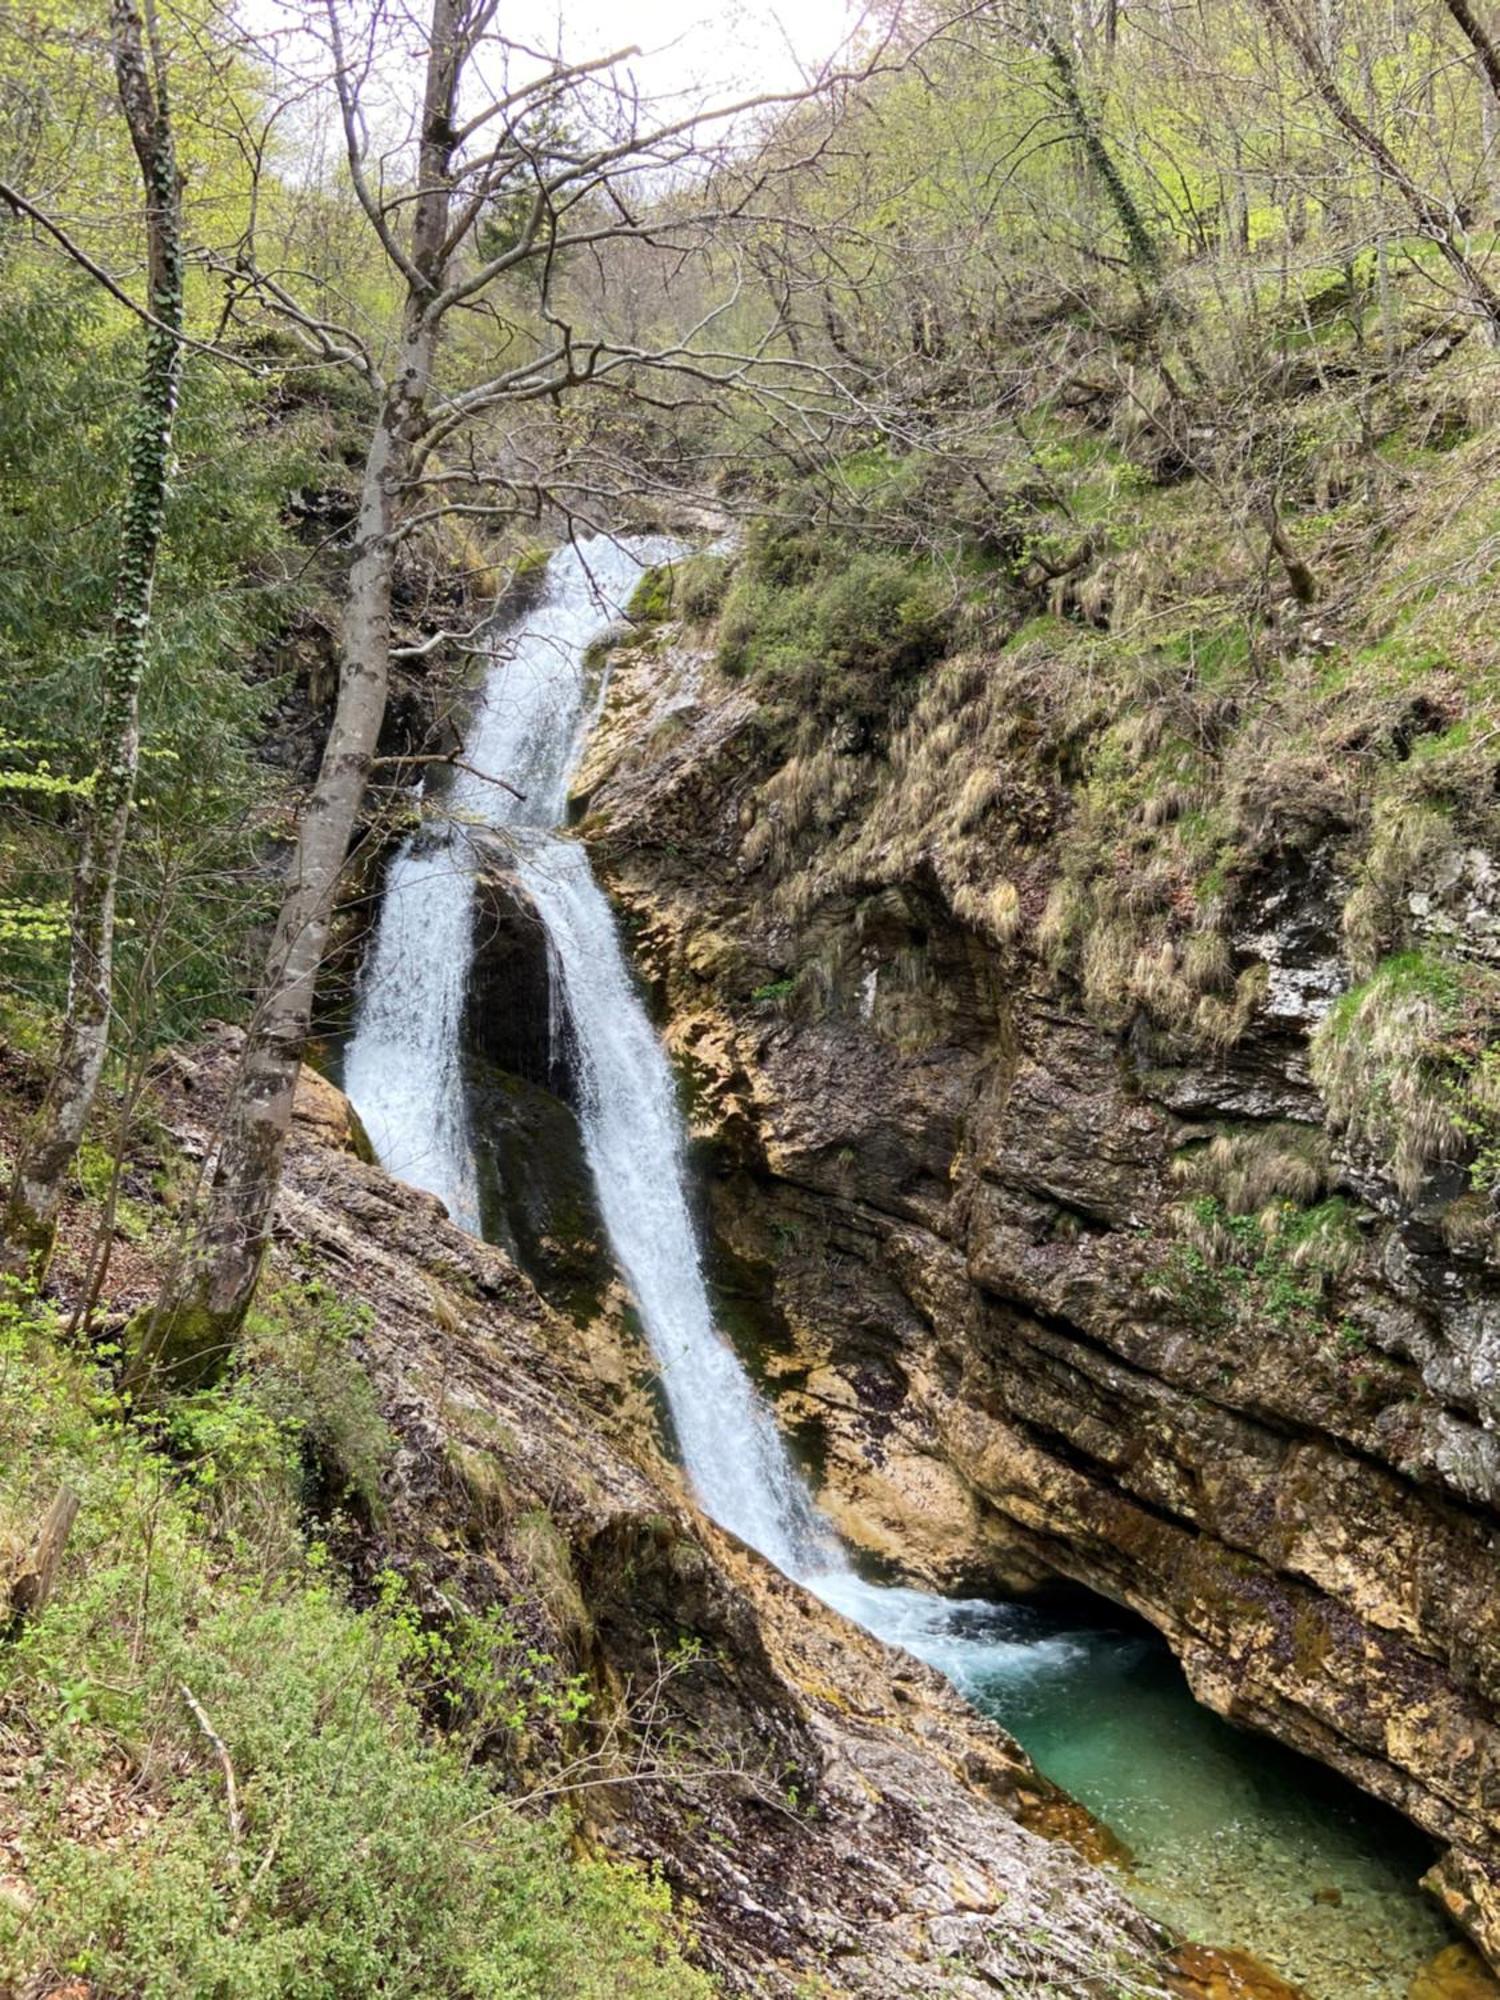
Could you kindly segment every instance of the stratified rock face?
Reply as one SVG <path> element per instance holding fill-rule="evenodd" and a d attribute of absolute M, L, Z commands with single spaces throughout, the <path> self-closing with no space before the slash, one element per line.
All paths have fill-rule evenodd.
<path fill-rule="evenodd" d="M 977 1717 L 933 1671 L 857 1631 L 698 1514 L 652 1441 L 652 1417 L 621 1355 L 548 1308 L 506 1255 L 451 1226 L 438 1199 L 403 1185 L 356 1155 L 341 1093 L 317 1079 L 300 1093 L 278 1220 L 278 1240 L 364 1317 L 357 1347 L 396 1443 L 378 1518 L 340 1528 L 340 1555 L 372 1581 L 394 1566 L 433 1619 L 498 1606 L 527 1643 L 528 1673 L 557 1700 L 537 1699 L 536 1744 L 497 1744 L 523 1791 L 560 1784 L 582 1807 L 590 1837 L 663 1873 L 702 1956 L 730 1993 L 793 2000 L 812 1994 L 876 2000 L 983 2000 L 997 1992 L 1094 2000 L 1164 2000 L 1163 1940 L 1082 1853 L 1102 1832 L 1037 1773 L 1007 1734 Z M 178 1064 L 162 1085 L 182 1143 L 203 1148 L 239 1049 L 235 1030 Z M 580 1677 L 591 1698 L 582 1722 L 567 1720 Z"/>
<path fill-rule="evenodd" d="M 850 839 L 843 809 L 826 814 L 825 855 L 805 841 L 795 894 L 766 879 L 786 777 L 775 782 L 750 700 L 666 651 L 621 662 L 618 727 L 606 713 L 588 765 L 586 833 L 635 930 L 719 1160 L 714 1215 L 737 1254 L 765 1265 L 794 1344 L 775 1377 L 786 1421 L 822 1423 L 826 1506 L 850 1536 L 943 1584 L 1062 1574 L 1134 1606 L 1166 1634 L 1205 1703 L 1325 1761 L 1414 1818 L 1448 1849 L 1432 1884 L 1493 1960 L 1500 1951 L 1500 1291 L 1492 1223 L 1448 1168 L 1407 1200 L 1365 1160 L 1328 1158 L 1308 1039 L 1348 980 L 1340 961 L 1333 857 L 1302 851 L 1241 890 L 1234 971 L 1252 967 L 1260 1000 L 1235 1045 L 1210 1055 L 1140 1026 L 1101 1025 L 1030 955 L 1025 917 L 1046 899 L 1046 828 L 1033 844 L 1013 943 L 931 847 Z M 1182 1210 L 1205 1160 L 1317 1148 L 1348 1239 L 1331 1293 L 1310 1313 L 1296 1260 L 1250 1243 L 1227 1278 L 1183 1232 Z M 1493 950 L 1489 860 L 1467 853 L 1417 916 Z M 672 708 L 670 730 L 628 728 L 654 709 Z"/>

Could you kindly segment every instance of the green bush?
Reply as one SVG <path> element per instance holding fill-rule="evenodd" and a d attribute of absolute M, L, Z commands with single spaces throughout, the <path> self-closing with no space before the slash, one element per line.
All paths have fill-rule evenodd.
<path fill-rule="evenodd" d="M 627 610 L 628 618 L 637 623 L 652 623 L 678 616 L 692 623 L 702 623 L 713 617 L 724 601 L 732 564 L 730 558 L 720 553 L 702 552 L 646 570 L 633 591 Z"/>
<path fill-rule="evenodd" d="M 259 1491 L 266 1508 L 292 1505 L 284 1474 L 296 1448 L 285 1427 L 242 1393 L 195 1406 L 198 1460 L 174 1467 L 129 1421 L 98 1376 L 59 1354 L 37 1313 L 0 1307 L 0 1540 L 23 1545 L 57 1486 L 69 1482 L 82 1502 L 58 1589 L 43 1614 L 3 1640 L 0 1721 L 31 1773 L 12 1820 L 35 1908 L 0 1901 L 0 1990 L 79 1976 L 103 2000 L 358 2000 L 397 1991 L 442 2000 L 707 2000 L 710 1984 L 680 1958 L 664 1888 L 634 1869 L 571 1858 L 567 1825 L 522 1814 L 472 1758 L 483 1723 L 522 1727 L 539 1703 L 566 1721 L 581 1712 L 577 1683 L 553 1684 L 533 1654 L 516 1650 L 502 1615 L 437 1635 L 423 1628 L 394 1578 L 362 1614 L 345 1602 L 325 1557 L 300 1541 L 288 1516 L 279 1534 L 252 1539 L 244 1511 L 228 1521 L 215 1503 L 227 1469 Z M 416 1696 L 435 1680 L 459 1694 L 472 1726 L 446 1738 L 425 1726 Z M 237 1811 L 229 1812 L 224 1756 L 234 1774 Z"/>
<path fill-rule="evenodd" d="M 796 562 L 789 559 L 784 538 L 763 544 L 728 592 L 719 629 L 718 660 L 725 673 L 762 680 L 772 701 L 796 714 L 873 723 L 889 718 L 914 678 L 943 654 L 952 631 L 954 604 L 944 584 L 917 558 L 878 553 L 852 553 L 834 544 L 814 560 L 798 540 Z"/>
<path fill-rule="evenodd" d="M 706 552 L 691 556 L 677 568 L 677 605 L 683 618 L 694 623 L 703 623 L 714 617 L 723 604 L 729 585 L 732 568 L 732 559 L 722 554 Z"/>
<path fill-rule="evenodd" d="M 1313 1338 L 1331 1329 L 1330 1295 L 1337 1280 L 1351 1271 L 1361 1254 L 1362 1240 L 1349 1203 L 1337 1196 L 1310 1206 L 1273 1199 L 1257 1214 L 1235 1213 L 1215 1196 L 1199 1196 L 1179 1206 L 1173 1217 L 1177 1240 L 1151 1282 L 1154 1295 L 1181 1308 L 1206 1325 L 1239 1323 L 1258 1333 L 1268 1327 Z"/>

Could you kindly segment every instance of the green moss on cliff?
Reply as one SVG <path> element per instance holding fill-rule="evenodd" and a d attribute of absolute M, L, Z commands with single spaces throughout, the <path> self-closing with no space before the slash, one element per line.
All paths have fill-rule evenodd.
<path fill-rule="evenodd" d="M 1493 973 L 1447 960 L 1429 951 L 1408 951 L 1385 960 L 1368 979 L 1344 995 L 1323 1023 L 1312 1044 L 1314 1074 L 1327 1100 L 1331 1119 L 1353 1142 L 1388 1162 L 1402 1192 L 1413 1196 L 1433 1165 L 1476 1154 L 1481 1179 L 1490 1179 L 1500 1139 L 1500 1101 L 1492 1041 L 1500 1014 L 1500 982 Z"/>
<path fill-rule="evenodd" d="M 1229 1050 L 1262 1018 L 1271 934 L 1295 908 L 1301 965 L 1311 949 L 1355 986 L 1413 951 L 1448 969 L 1466 996 L 1451 1019 L 1395 1026 L 1409 1081 L 1395 1082 L 1363 1032 L 1342 1062 L 1336 1026 L 1318 1039 L 1332 1116 L 1411 1192 L 1428 1164 L 1476 1159 L 1483 1186 L 1499 1178 L 1485 980 L 1464 966 L 1493 952 L 1500 916 L 1492 875 L 1500 828 L 1493 746 L 1500 687 L 1490 636 L 1500 616 L 1500 577 L 1488 510 L 1473 507 L 1500 454 L 1491 418 L 1497 362 L 1467 348 L 1425 378 L 1354 411 L 1337 377 L 1300 379 L 1296 397 L 1233 396 L 1226 381 L 1199 384 L 1203 448 L 1166 454 L 1162 418 L 1100 388 L 1086 415 L 1044 400 L 1027 410 L 1023 447 L 989 435 L 965 441 L 990 496 L 984 506 L 919 451 L 853 453 L 826 481 L 819 507 L 793 485 L 750 540 L 720 625 L 720 664 L 762 688 L 776 716 L 799 719 L 747 811 L 741 858 L 784 918 L 805 927 L 831 898 L 932 881 L 958 919 L 991 944 L 1040 962 L 1055 983 L 1113 1029 L 1149 1028 L 1162 1051 Z M 1326 327 L 1319 344 L 1358 364 L 1355 334 Z M 940 531 L 922 503 L 941 487 L 953 508 Z M 1440 452 L 1426 448 L 1437 412 L 1452 410 Z M 1274 475 L 1274 512 L 1254 497 Z M 902 653 L 908 615 L 923 643 Z"/>
<path fill-rule="evenodd" d="M 836 535 L 764 533 L 754 538 L 725 601 L 719 627 L 718 662 L 724 672 L 760 683 L 769 705 L 784 719 L 822 727 L 834 719 L 854 728 L 885 724 L 916 676 L 942 654 L 951 632 L 956 608 L 952 587 L 922 559 L 907 555 L 858 551 Z"/>

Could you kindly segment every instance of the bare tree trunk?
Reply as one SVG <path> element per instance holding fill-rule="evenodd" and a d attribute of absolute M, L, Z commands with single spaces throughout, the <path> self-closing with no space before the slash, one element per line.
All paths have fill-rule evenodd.
<path fill-rule="evenodd" d="M 432 310 L 449 260 L 450 165 L 459 81 L 468 50 L 470 0 L 433 0 L 422 132 L 419 196 L 413 204 L 408 284 L 398 369 L 387 388 L 365 461 L 356 543 L 343 626 L 341 672 L 335 712 L 314 789 L 301 815 L 298 839 L 213 1174 L 208 1209 L 181 1272 L 143 1325 L 132 1373 L 183 1381 L 207 1379 L 223 1366 L 251 1300 L 271 1231 L 296 1084 L 312 1021 L 315 989 L 350 843 L 358 822 L 385 712 L 390 671 L 392 575 L 403 486 L 427 423 L 440 319 Z"/>
<path fill-rule="evenodd" d="M 1443 0 L 1448 12 L 1471 45 L 1491 95 L 1500 101 L 1500 53 L 1492 36 L 1480 21 L 1475 11 L 1466 0 Z"/>
<path fill-rule="evenodd" d="M 0 1230 L 0 1270 L 41 1276 L 50 1258 L 63 1187 L 86 1128 L 106 1055 L 110 1027 L 117 880 L 134 796 L 139 757 L 139 698 L 147 651 L 154 580 L 161 540 L 180 373 L 183 299 L 180 193 L 165 73 L 149 0 L 144 21 L 133 0 L 112 0 L 112 37 L 118 93 L 142 174 L 148 239 L 151 324 L 128 448 L 128 488 L 122 527 L 112 629 L 104 660 L 99 756 L 71 898 L 69 991 L 56 1068 L 36 1126 L 20 1153 Z"/>
<path fill-rule="evenodd" d="M 65 1485 L 58 1491 L 32 1545 L 8 1579 L 0 1579 L 0 1630 L 11 1636 L 26 1619 L 34 1618 L 44 1609 L 54 1587 L 71 1531 L 80 1507 L 79 1496 Z"/>

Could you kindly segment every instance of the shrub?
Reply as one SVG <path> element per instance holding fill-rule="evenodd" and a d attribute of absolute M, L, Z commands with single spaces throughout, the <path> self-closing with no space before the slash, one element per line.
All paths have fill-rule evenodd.
<path fill-rule="evenodd" d="M 718 612 L 724 601 L 729 585 L 732 568 L 732 559 L 722 554 L 706 552 L 691 556 L 677 567 L 677 606 L 684 618 L 695 623 L 705 623 Z"/>
<path fill-rule="evenodd" d="M 1285 1200 L 1271 1201 L 1256 1215 L 1235 1213 L 1214 1195 L 1201 1195 L 1179 1206 L 1172 1219 L 1177 1240 L 1153 1280 L 1152 1291 L 1208 1323 L 1237 1323 L 1257 1332 L 1268 1325 L 1287 1332 L 1318 1334 L 1329 1330 L 1328 1294 L 1335 1281 L 1351 1270 L 1361 1254 L 1363 1241 L 1348 1203 L 1338 1196 L 1307 1208 Z"/>
<path fill-rule="evenodd" d="M 955 608 L 950 592 L 919 558 L 875 553 L 851 553 L 835 543 L 827 546 L 814 564 L 798 542 L 800 561 L 787 561 L 782 542 L 772 543 L 776 558 L 767 569 L 763 556 L 742 568 L 727 596 L 719 629 L 719 665 L 728 674 L 759 679 L 786 713 L 816 721 L 842 717 L 864 724 L 888 723 L 912 679 L 942 655 L 952 630 Z"/>
<path fill-rule="evenodd" d="M 187 1474 L 169 1464 L 109 1397 L 105 1381 L 57 1352 L 41 1315 L 0 1310 L 0 1540 L 24 1541 L 59 1483 L 71 1483 L 82 1503 L 57 1591 L 44 1612 L 7 1641 L 0 1721 L 30 1770 L 12 1821 L 35 1908 L 0 1900 L 0 1989 L 48 1990 L 59 1980 L 82 1977 L 100 2000 L 364 2000 L 372 1993 L 408 1992 L 439 2000 L 707 2000 L 710 1984 L 680 1958 L 665 1890 L 637 1870 L 571 1857 L 568 1826 L 521 1815 L 471 1757 L 481 1721 L 522 1725 L 540 1700 L 567 1717 L 580 1711 L 577 1684 L 547 1685 L 534 1656 L 510 1643 L 502 1613 L 442 1635 L 424 1630 L 394 1579 L 363 1614 L 345 1603 L 325 1558 L 299 1541 L 289 1516 L 280 1564 L 255 1561 L 218 1516 L 203 1462 L 271 1467 L 285 1462 L 286 1431 L 242 1394 L 196 1404 L 190 1423 L 203 1451 Z M 411 1690 L 434 1675 L 462 1693 L 467 1729 L 451 1740 L 426 1728 Z M 224 1757 L 235 1775 L 237 1811 L 229 1813 Z"/>
<path fill-rule="evenodd" d="M 634 623 L 653 623 L 675 616 L 700 624 L 713 617 L 723 603 L 732 566 L 731 558 L 721 553 L 705 551 L 652 567 L 643 573 L 629 601 L 627 616 Z"/>

